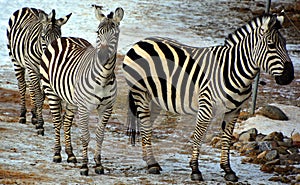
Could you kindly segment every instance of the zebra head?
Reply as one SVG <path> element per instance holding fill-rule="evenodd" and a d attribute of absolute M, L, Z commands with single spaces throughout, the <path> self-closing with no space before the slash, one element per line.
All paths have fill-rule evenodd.
<path fill-rule="evenodd" d="M 117 50 L 119 36 L 120 30 L 119 28 L 120 22 L 123 19 L 124 11 L 121 7 L 117 8 L 114 13 L 112 12 L 106 16 L 102 13 L 102 6 L 92 5 L 95 9 L 95 13 L 96 17 L 100 22 L 97 32 L 97 39 L 96 43 L 97 43 L 98 56 L 101 62 L 105 62 L 109 59 L 116 54 Z"/>
<path fill-rule="evenodd" d="M 274 76 L 277 84 L 284 85 L 291 83 L 294 78 L 294 72 L 293 65 L 287 51 L 286 46 L 286 42 L 284 38 L 280 33 L 279 30 L 282 26 L 284 19 L 283 12 L 279 15 L 266 15 L 262 17 L 262 24 L 258 30 L 258 34 L 260 38 L 257 44 L 257 47 L 255 51 L 257 53 L 256 56 L 260 56 L 261 58 L 255 60 L 260 62 L 260 68 Z"/>
<path fill-rule="evenodd" d="M 42 39 L 42 47 L 44 50 L 47 46 L 49 44 L 54 40 L 60 37 L 61 37 L 61 26 L 65 24 L 69 19 L 72 14 L 72 13 L 69 14 L 61 18 L 57 19 L 55 17 L 56 14 L 54 9 L 48 14 L 44 13 L 46 12 L 40 11 L 39 14 L 39 19 L 41 23 L 42 27 L 41 37 Z"/>

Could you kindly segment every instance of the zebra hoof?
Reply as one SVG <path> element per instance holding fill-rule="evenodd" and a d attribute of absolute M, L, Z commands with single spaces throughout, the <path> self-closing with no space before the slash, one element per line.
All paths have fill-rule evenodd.
<path fill-rule="evenodd" d="M 57 163 L 61 163 L 62 161 L 62 159 L 60 155 L 55 155 L 53 158 L 53 162 Z"/>
<path fill-rule="evenodd" d="M 20 117 L 19 122 L 19 123 L 24 124 L 26 123 L 26 117 Z"/>
<path fill-rule="evenodd" d="M 40 135 L 44 136 L 44 129 L 38 129 L 37 132 L 38 135 Z"/>
<path fill-rule="evenodd" d="M 86 164 L 82 165 L 82 166 L 80 170 L 80 175 L 84 176 L 88 176 L 88 168 Z"/>
<path fill-rule="evenodd" d="M 95 173 L 98 174 L 104 174 L 104 170 L 103 166 L 97 166 L 95 169 Z"/>
<path fill-rule="evenodd" d="M 151 174 L 160 174 L 160 168 L 158 167 L 151 167 L 148 169 L 148 173 Z"/>
<path fill-rule="evenodd" d="M 38 122 L 37 118 L 32 118 L 31 121 L 33 125 L 37 125 L 38 123 Z"/>
<path fill-rule="evenodd" d="M 194 181 L 203 181 L 203 178 L 201 172 L 199 173 L 192 173 L 191 176 L 191 180 Z"/>
<path fill-rule="evenodd" d="M 227 175 L 226 173 L 224 177 L 226 181 L 237 182 L 238 181 L 238 177 L 234 174 L 236 173 L 227 173 Z"/>
<path fill-rule="evenodd" d="M 70 163 L 77 163 L 77 160 L 75 156 L 73 155 L 69 155 L 71 156 L 68 156 L 67 162 Z"/>

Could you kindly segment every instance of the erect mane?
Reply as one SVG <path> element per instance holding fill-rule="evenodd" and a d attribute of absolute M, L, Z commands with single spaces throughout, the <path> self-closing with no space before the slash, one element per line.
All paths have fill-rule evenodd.
<path fill-rule="evenodd" d="M 225 39 L 225 45 L 231 45 L 235 43 L 237 43 L 236 37 L 234 36 L 237 36 L 237 39 L 239 34 L 241 35 L 245 35 L 246 32 L 247 34 L 247 35 L 257 28 L 261 26 L 265 20 L 267 20 L 268 17 L 273 17 L 273 15 L 267 14 L 263 14 L 265 15 L 258 16 L 254 18 L 250 21 L 241 27 L 237 29 L 232 33 L 228 35 Z"/>

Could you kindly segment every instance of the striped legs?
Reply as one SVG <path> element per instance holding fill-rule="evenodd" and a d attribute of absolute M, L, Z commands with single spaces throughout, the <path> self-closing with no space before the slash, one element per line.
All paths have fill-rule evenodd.
<path fill-rule="evenodd" d="M 61 102 L 60 98 L 54 95 L 50 95 L 49 97 L 48 95 L 50 109 L 52 116 L 55 132 L 55 140 L 54 153 L 53 162 L 54 162 L 58 163 L 62 161 L 61 152 L 60 135 L 60 131 L 63 123 L 64 127 L 65 145 L 65 150 L 68 156 L 67 162 L 69 162 L 76 163 L 77 161 L 75 155 L 73 154 L 71 142 L 71 135 L 70 131 L 72 124 L 72 123 L 74 116 L 75 111 L 76 113 L 76 108 L 68 105 L 67 104 L 66 109 L 63 118 L 63 122 L 61 114 L 62 112 Z M 48 93 L 46 88 L 46 90 L 44 91 Z"/>
<path fill-rule="evenodd" d="M 90 135 L 88 127 L 88 123 L 89 115 L 90 114 L 88 110 L 82 106 L 80 106 L 78 111 L 79 117 L 79 123 L 81 138 L 81 140 L 83 148 L 83 158 L 82 165 L 80 170 L 80 174 L 83 175 L 88 175 L 88 146 L 90 139 Z"/>
<path fill-rule="evenodd" d="M 104 138 L 105 128 L 108 121 L 112 113 L 113 107 L 111 106 L 109 107 L 107 107 L 104 111 L 100 109 L 98 109 L 99 120 L 98 127 L 96 133 L 96 148 L 94 156 L 94 160 L 96 164 L 95 172 L 98 174 L 104 174 L 104 169 L 101 163 L 101 153 L 102 145 Z"/>
<path fill-rule="evenodd" d="M 206 132 L 209 123 L 210 123 L 212 115 L 212 106 L 210 102 L 209 97 L 208 95 L 203 95 L 200 97 L 199 104 L 199 108 L 197 116 L 197 121 L 194 133 L 193 142 L 193 147 L 192 156 L 190 162 L 190 166 L 192 170 L 191 179 L 191 180 L 198 181 L 203 181 L 203 178 L 201 172 L 199 171 L 198 164 L 199 152 L 200 146 L 203 136 Z"/>
<path fill-rule="evenodd" d="M 238 116 L 239 110 L 235 112 L 230 114 L 225 114 L 224 120 L 222 124 L 222 140 L 221 155 L 221 159 L 220 164 L 221 168 L 225 171 L 225 177 L 224 175 L 225 180 L 236 182 L 238 181 L 238 178 L 235 173 L 231 168 L 230 166 L 230 162 L 229 155 L 232 137 L 234 127 Z"/>
<path fill-rule="evenodd" d="M 62 124 L 61 112 L 62 112 L 61 102 L 60 98 L 54 95 L 52 95 L 48 96 L 48 92 L 46 91 L 49 89 L 45 89 L 45 93 L 46 93 L 48 97 L 50 110 L 52 115 L 53 125 L 54 123 L 55 136 L 55 140 L 54 153 L 53 162 L 54 162 L 58 163 L 62 161 L 61 154 L 60 135 L 60 131 Z"/>
<path fill-rule="evenodd" d="M 137 117 L 140 121 L 140 131 L 142 138 L 142 144 L 143 160 L 146 161 L 148 168 L 148 172 L 151 174 L 160 174 L 161 168 L 159 164 L 156 160 L 153 154 L 151 139 L 152 135 L 152 130 L 153 130 L 151 121 L 150 120 L 150 98 L 148 93 L 146 92 L 136 92 L 138 93 L 133 92 L 134 90 L 128 93 L 132 95 L 130 101 L 134 101 L 136 108 Z"/>
<path fill-rule="evenodd" d="M 77 107 L 72 106 L 68 104 L 67 104 L 65 112 L 63 118 L 64 133 L 65 141 L 65 152 L 67 153 L 68 157 L 67 162 L 77 163 L 77 161 L 75 155 L 73 154 L 73 150 L 71 142 L 71 129 L 72 123 L 74 116 L 75 112 L 77 111 Z"/>
<path fill-rule="evenodd" d="M 33 125 L 36 125 L 36 129 L 38 129 L 38 134 L 43 135 L 44 135 L 44 128 L 43 126 L 44 122 L 42 114 L 42 108 L 44 99 L 42 91 L 40 85 L 40 80 L 34 70 L 28 69 L 29 76 L 30 80 L 29 87 L 30 94 L 32 107 L 31 114 L 32 112 L 32 118 L 31 120 Z M 21 97 L 21 104 L 20 102 L 21 107 L 21 111 L 20 116 L 19 123 L 26 123 L 26 111 L 27 113 L 26 104 L 26 96 L 25 98 L 26 92 L 25 70 L 26 69 L 15 63 L 14 61 L 15 74 L 18 81 L 18 86 Z"/>
<path fill-rule="evenodd" d="M 42 93 L 40 82 L 40 78 L 36 72 L 37 71 L 28 68 L 29 77 L 30 81 L 29 84 L 29 88 L 31 100 L 33 106 L 32 113 L 32 124 L 35 124 L 38 131 L 37 131 L 39 135 L 44 135 L 44 126 L 43 128 L 44 122 L 42 114 L 42 113 L 44 98 L 43 91 Z"/>
<path fill-rule="evenodd" d="M 27 113 L 25 97 L 26 91 L 25 73 L 25 68 L 23 68 L 15 63 L 14 62 L 15 74 L 18 81 L 18 88 L 21 96 L 20 101 L 21 99 L 20 106 L 21 104 L 20 112 L 21 110 L 19 121 L 19 123 L 25 124 L 26 122 L 26 111 Z"/>

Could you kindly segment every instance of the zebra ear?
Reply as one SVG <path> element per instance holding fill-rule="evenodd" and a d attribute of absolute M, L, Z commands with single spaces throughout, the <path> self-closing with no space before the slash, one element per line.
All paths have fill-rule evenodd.
<path fill-rule="evenodd" d="M 38 16 L 40 21 L 40 22 L 45 23 L 48 21 L 48 14 L 44 13 L 46 12 L 40 11 Z"/>
<path fill-rule="evenodd" d="M 118 7 L 115 11 L 115 13 L 113 19 L 117 22 L 119 23 L 123 18 L 124 14 L 124 10 L 120 7 Z"/>
<path fill-rule="evenodd" d="M 284 20 L 284 15 L 285 13 L 283 9 L 277 17 L 277 20 L 280 24 L 282 27 Z"/>
<path fill-rule="evenodd" d="M 102 10 L 103 6 L 93 5 L 91 6 L 95 8 L 95 15 L 98 20 L 101 21 L 105 18 L 107 17 L 102 13 Z"/>
<path fill-rule="evenodd" d="M 60 26 L 64 25 L 69 19 L 71 17 L 72 13 L 71 13 L 67 15 L 57 20 L 56 19 L 56 24 Z"/>

